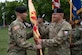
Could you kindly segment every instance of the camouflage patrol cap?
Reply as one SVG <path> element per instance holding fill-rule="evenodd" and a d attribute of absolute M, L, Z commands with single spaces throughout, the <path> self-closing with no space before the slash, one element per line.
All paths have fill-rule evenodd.
<path fill-rule="evenodd" d="M 52 13 L 64 13 L 62 9 L 60 8 L 56 8 L 52 10 Z"/>
<path fill-rule="evenodd" d="M 27 8 L 24 6 L 19 6 L 15 8 L 15 11 L 19 13 L 23 13 L 27 11 Z"/>

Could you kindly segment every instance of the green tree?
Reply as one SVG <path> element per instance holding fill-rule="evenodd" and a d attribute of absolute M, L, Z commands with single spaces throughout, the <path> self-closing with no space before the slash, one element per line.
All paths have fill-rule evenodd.
<path fill-rule="evenodd" d="M 6 2 L 6 4 L 7 4 L 5 8 L 6 8 L 5 12 L 6 10 L 6 18 L 7 24 L 9 24 L 16 18 L 15 13 L 15 11 L 14 11 L 16 7 L 22 5 L 22 3 L 18 3 L 17 1 L 12 1 L 14 2 Z M 12 18 L 12 16 L 13 16 L 13 17 Z"/>
<path fill-rule="evenodd" d="M 60 0 L 61 4 L 61 8 L 64 10 L 65 16 L 64 18 L 67 20 L 69 20 L 70 14 L 69 9 L 70 11 L 70 6 L 68 2 L 68 0 Z"/>
<path fill-rule="evenodd" d="M 5 7 L 4 12 L 6 12 L 6 16 L 5 14 L 6 18 L 6 23 L 9 24 L 16 18 L 14 10 L 17 6 L 23 5 L 27 7 L 27 12 L 29 16 L 28 9 L 28 0 L 23 0 L 23 2 L 20 2 L 16 1 L 10 2 L 6 1 L 5 3 L 0 3 L 0 9 L 4 6 Z M 37 14 L 38 15 L 42 15 L 44 12 L 46 14 L 45 19 L 48 21 L 52 20 L 51 19 L 52 5 L 52 0 L 47 0 L 49 1 L 45 0 L 33 0 L 33 3 L 35 7 Z M 61 0 L 61 8 L 64 10 L 65 16 L 64 18 L 66 19 L 69 18 L 69 5 L 68 0 Z M 0 14 L 0 19 L 1 17 L 0 21 L 0 25 L 2 22 L 2 13 L 3 11 L 1 9 Z M 30 22 L 29 17 L 28 15 L 27 17 L 27 21 Z M 14 18 L 13 19 L 13 17 L 14 17 Z"/>
<path fill-rule="evenodd" d="M 35 7 L 37 14 L 37 15 L 41 15 L 45 13 L 46 15 L 45 19 L 49 21 L 50 21 L 51 17 L 51 8 L 52 10 L 51 4 L 51 0 L 46 1 L 48 0 L 33 0 L 33 3 Z M 28 0 L 23 0 L 24 4 L 26 4 L 28 8 L 28 6 Z M 29 17 L 28 16 L 28 18 L 29 18 Z"/>
<path fill-rule="evenodd" d="M 2 25 L 2 3 L 0 3 L 0 11 L 1 9 L 0 14 L 0 25 Z"/>

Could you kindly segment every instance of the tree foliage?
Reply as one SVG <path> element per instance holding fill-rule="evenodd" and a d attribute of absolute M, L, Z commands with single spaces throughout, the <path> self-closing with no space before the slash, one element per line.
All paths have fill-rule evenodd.
<path fill-rule="evenodd" d="M 23 2 L 17 2 L 18 1 L 8 2 L 7 0 L 5 3 L 0 3 L 0 9 L 2 9 L 3 6 L 5 9 L 0 11 L 0 25 L 2 23 L 3 19 L 2 19 L 2 13 L 5 12 L 5 19 L 6 19 L 6 22 L 7 24 L 10 24 L 13 20 L 15 20 L 16 16 L 15 16 L 15 12 L 14 12 L 15 7 L 20 6 L 20 5 L 23 5 L 28 7 L 28 0 L 23 0 Z M 45 13 L 46 15 L 45 17 L 46 20 L 50 21 L 51 20 L 51 12 L 52 12 L 52 0 L 33 0 L 33 2 L 37 13 L 37 15 L 41 15 Z M 69 17 L 69 5 L 67 0 L 61 0 L 61 8 L 63 8 L 64 11 L 65 12 L 65 18 L 68 18 Z M 29 16 L 27 17 L 27 21 L 30 22 L 30 20 L 29 20 Z M 27 9 L 28 10 L 28 9 Z M 27 12 L 28 12 L 28 11 Z"/>

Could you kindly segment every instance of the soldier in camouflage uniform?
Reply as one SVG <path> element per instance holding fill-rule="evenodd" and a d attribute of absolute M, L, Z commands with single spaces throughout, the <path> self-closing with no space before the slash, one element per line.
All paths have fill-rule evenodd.
<path fill-rule="evenodd" d="M 49 39 L 41 39 L 43 40 L 39 39 L 37 40 L 39 44 L 42 44 L 42 46 L 48 47 L 48 54 L 51 55 L 70 55 L 70 50 L 69 45 L 70 45 L 68 41 L 69 38 L 68 37 L 64 37 L 63 34 L 63 30 L 71 30 L 72 29 L 70 24 L 64 20 L 63 21 L 64 14 L 61 8 L 57 8 L 59 9 L 54 9 L 52 12 L 52 17 L 54 22 L 52 23 L 50 23 L 50 24 L 44 31 L 45 34 L 49 34 Z"/>
<path fill-rule="evenodd" d="M 45 28 L 49 25 L 44 24 L 43 19 L 44 18 L 40 15 L 38 15 L 38 20 L 37 18 L 38 24 L 38 26 L 41 37 L 41 39 L 47 39 L 49 37 L 47 36 L 46 36 L 44 32 L 43 33 L 44 29 L 47 29 Z M 45 55 L 45 47 L 42 47 L 42 49 L 43 55 Z M 37 55 L 40 55 L 40 53 L 41 52 L 37 51 Z"/>
<path fill-rule="evenodd" d="M 33 37 L 33 33 L 31 32 L 27 34 L 26 29 L 26 25 L 25 27 L 24 21 L 27 15 L 26 11 L 28 10 L 23 6 L 20 6 L 15 9 L 15 10 L 17 18 L 17 19 L 10 24 L 9 29 L 9 38 L 10 36 L 9 42 L 8 55 L 28 55 L 26 53 L 26 49 L 35 50 L 36 50 L 36 46 L 32 44 L 27 41 L 26 40 L 32 37 Z"/>
<path fill-rule="evenodd" d="M 80 20 L 81 21 L 77 23 L 79 24 L 74 30 L 73 32 L 72 30 L 72 40 L 73 38 L 72 42 L 71 47 L 72 54 L 70 55 L 82 55 L 82 20 Z M 80 19 L 82 19 L 82 18 L 82 17 L 82 16 L 79 17 L 81 17 Z M 82 15 L 82 13 L 80 14 L 80 15 Z M 75 34 L 74 35 L 74 33 L 75 33 Z"/>
<path fill-rule="evenodd" d="M 36 21 L 38 21 L 38 25 L 39 31 L 41 35 L 42 40 L 43 39 L 47 39 L 49 37 L 47 36 L 46 36 L 44 32 L 43 33 L 44 29 L 46 29 L 48 25 L 44 24 L 43 19 L 41 16 L 38 16 L 38 20 Z"/>
<path fill-rule="evenodd" d="M 72 32 L 72 37 L 71 50 L 71 55 L 82 55 L 82 27 L 80 28 L 81 27 L 76 27 Z"/>

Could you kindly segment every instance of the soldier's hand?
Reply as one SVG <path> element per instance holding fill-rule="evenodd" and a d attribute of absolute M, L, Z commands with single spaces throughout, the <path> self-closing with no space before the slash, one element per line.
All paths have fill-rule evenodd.
<path fill-rule="evenodd" d="M 41 49 L 42 48 L 41 44 L 38 44 L 36 45 L 37 49 Z"/>
<path fill-rule="evenodd" d="M 37 43 L 40 44 L 42 43 L 42 39 L 37 39 Z"/>

